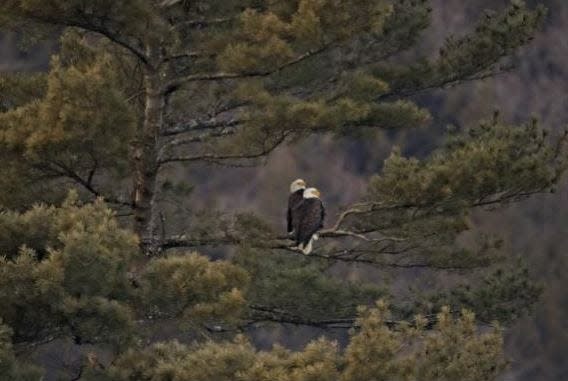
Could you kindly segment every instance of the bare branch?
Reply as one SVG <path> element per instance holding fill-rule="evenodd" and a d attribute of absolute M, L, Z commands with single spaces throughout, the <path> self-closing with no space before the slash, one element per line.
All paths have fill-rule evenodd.
<path fill-rule="evenodd" d="M 380 238 L 371 238 L 363 234 L 357 233 L 352 231 L 337 229 L 324 229 L 318 233 L 320 237 L 332 238 L 345 237 L 351 237 L 360 239 L 369 242 L 379 243 L 387 241 L 402 242 L 408 240 L 404 238 L 384 236 Z"/>
<path fill-rule="evenodd" d="M 383 94 L 377 98 L 377 101 L 381 101 L 394 98 L 405 98 L 419 94 L 429 90 L 437 89 L 450 88 L 457 86 L 464 83 L 482 80 L 485 79 L 490 78 L 509 73 L 514 69 L 514 66 L 507 66 L 496 69 L 486 70 L 486 71 L 475 73 L 462 78 L 453 77 L 445 78 L 433 83 L 427 84 L 411 89 L 409 88 L 396 90 Z"/>
<path fill-rule="evenodd" d="M 204 53 L 192 51 L 188 52 L 182 53 L 180 53 L 168 56 L 163 59 L 162 62 L 168 62 L 180 60 L 185 59 L 193 59 L 201 57 L 205 56 L 204 55 Z M 215 57 L 215 55 L 211 54 L 210 57 Z"/>
<path fill-rule="evenodd" d="M 153 67 L 148 58 L 141 50 L 133 46 L 125 40 L 118 34 L 112 33 L 104 29 L 93 26 L 91 29 L 92 30 L 99 33 L 99 34 L 103 35 L 113 42 L 121 46 L 126 49 L 132 53 L 143 63 L 147 66 L 153 68 Z M 75 25 L 80 27 L 82 25 Z M 85 29 L 89 29 L 86 26 Z"/>
<path fill-rule="evenodd" d="M 31 352 L 37 348 L 41 346 L 52 342 L 61 338 L 65 336 L 67 332 L 60 328 L 53 330 L 50 335 L 49 333 L 40 339 L 32 342 L 30 341 L 25 341 L 19 342 L 14 345 L 14 350 L 18 356 L 20 355 Z"/>
<path fill-rule="evenodd" d="M 213 138 L 219 138 L 229 136 L 235 133 L 235 129 L 222 129 L 224 130 L 207 132 L 192 136 L 189 137 L 177 138 L 165 143 L 162 147 L 159 156 L 163 156 L 165 152 L 176 147 L 189 144 L 196 143 L 201 143 L 209 140 Z"/>
<path fill-rule="evenodd" d="M 365 211 L 361 208 L 356 206 L 354 207 L 346 210 L 342 212 L 334 225 L 331 230 L 338 230 L 346 218 L 351 215 L 356 214 L 364 213 Z"/>
<path fill-rule="evenodd" d="M 345 223 L 347 218 L 352 215 L 357 215 L 366 214 L 374 212 L 391 210 L 402 209 L 407 209 L 419 207 L 423 205 L 415 204 L 410 204 L 406 203 L 400 204 L 392 203 L 394 204 L 387 204 L 380 202 L 364 202 L 355 204 L 341 213 L 340 214 L 336 222 L 330 230 L 331 232 L 340 230 L 341 226 Z"/>
<path fill-rule="evenodd" d="M 162 0 L 162 1 L 159 5 L 159 7 L 164 8 L 171 7 L 181 2 L 183 0 Z"/>
<path fill-rule="evenodd" d="M 258 159 L 268 155 L 284 142 L 289 133 L 284 133 L 269 146 L 262 149 L 261 151 L 253 153 L 231 154 L 224 155 L 220 154 L 205 154 L 193 156 L 177 156 L 167 157 L 159 160 L 159 165 L 175 162 L 195 162 L 200 161 L 220 164 L 226 161 L 235 160 L 243 160 Z"/>
<path fill-rule="evenodd" d="M 161 133 L 162 136 L 171 136 L 190 132 L 223 128 L 235 127 L 244 122 L 243 120 L 238 120 L 234 119 L 228 120 L 219 120 L 216 118 L 212 118 L 207 120 L 200 120 L 194 119 L 186 122 L 180 123 L 166 130 Z"/>
<path fill-rule="evenodd" d="M 314 50 L 311 50 L 271 70 L 265 71 L 255 71 L 239 73 L 229 73 L 225 72 L 209 73 L 194 74 L 178 78 L 169 82 L 165 88 L 165 92 L 168 93 L 175 91 L 184 84 L 192 82 L 203 81 L 213 81 L 259 77 L 265 77 L 279 72 L 302 62 L 325 51 L 330 45 L 326 45 L 322 47 Z"/>
<path fill-rule="evenodd" d="M 309 257 L 323 259 L 335 262 L 349 263 L 354 264 L 365 264 L 380 268 L 399 269 L 416 269 L 420 268 L 433 270 L 456 271 L 471 270 L 482 267 L 481 265 L 449 265 L 424 262 L 418 263 L 399 261 L 401 262 L 392 262 L 366 257 L 362 257 L 361 254 L 371 254 L 375 256 L 379 254 L 384 254 L 379 250 L 368 250 L 364 251 L 358 250 L 353 250 L 349 247 L 340 251 L 336 251 L 331 254 L 321 252 L 316 250 L 306 256 Z M 269 248 L 284 250 L 301 256 L 305 256 L 302 251 L 290 245 L 284 244 L 275 244 Z"/>
<path fill-rule="evenodd" d="M 251 319 L 246 325 L 246 327 L 254 326 L 255 323 L 266 322 L 270 322 L 309 326 L 327 329 L 337 328 L 342 329 L 357 328 L 359 326 L 355 317 L 328 319 L 312 319 L 297 315 L 288 311 L 269 306 L 257 305 L 250 305 L 249 308 L 251 311 Z M 416 325 L 416 320 L 414 319 L 407 322 L 395 320 L 385 320 L 384 324 L 390 328 L 397 328 L 404 324 Z M 437 315 L 432 314 L 421 317 L 427 322 L 424 328 L 431 329 L 437 324 Z"/>
<path fill-rule="evenodd" d="M 137 57 L 146 66 L 153 68 L 146 54 L 139 48 L 133 45 L 132 42 L 128 41 L 118 32 L 111 31 L 111 30 L 100 25 L 96 25 L 88 20 L 81 21 L 63 17 L 52 17 L 41 14 L 35 14 L 31 12 L 26 13 L 26 17 L 40 23 L 58 25 L 70 27 L 75 27 L 103 35 L 111 41 L 129 51 Z"/>
<path fill-rule="evenodd" d="M 201 238 L 187 237 L 183 235 L 178 236 L 174 236 L 163 239 L 160 244 L 161 248 L 164 250 L 175 248 L 181 248 L 196 247 L 209 246 L 211 247 L 227 245 L 233 245 L 239 242 L 235 239 L 229 236 L 223 237 L 211 237 Z"/>
<path fill-rule="evenodd" d="M 209 19 L 198 19 L 185 21 L 181 23 L 174 25 L 174 29 L 178 30 L 185 28 L 202 28 L 217 25 L 221 25 L 233 21 L 238 18 L 234 16 L 229 17 L 224 17 Z"/>
<path fill-rule="evenodd" d="M 130 203 L 111 197 L 104 195 L 94 188 L 92 184 L 92 176 L 95 174 L 93 169 L 89 172 L 88 179 L 85 179 L 64 164 L 53 161 L 50 161 L 51 166 L 34 165 L 32 166 L 41 171 L 47 170 L 58 176 L 67 178 L 71 180 L 82 187 L 94 196 L 99 197 L 109 203 L 118 205 L 131 207 Z"/>

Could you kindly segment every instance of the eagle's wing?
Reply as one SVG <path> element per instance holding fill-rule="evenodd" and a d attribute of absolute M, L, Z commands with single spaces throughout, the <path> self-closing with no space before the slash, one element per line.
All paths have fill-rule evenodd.
<path fill-rule="evenodd" d="M 303 199 L 294 206 L 290 208 L 290 214 L 292 231 L 295 232 L 293 236 L 297 244 L 300 242 L 300 239 L 302 227 L 301 226 L 303 222 L 304 216 L 306 211 L 305 211 L 307 204 L 306 200 L 302 198 Z"/>
<path fill-rule="evenodd" d="M 289 233 L 293 231 L 295 227 L 294 224 L 294 217 L 298 212 L 297 207 L 303 202 L 303 198 L 302 193 L 292 193 L 288 198 L 287 221 L 287 232 Z"/>
<path fill-rule="evenodd" d="M 320 199 L 305 199 L 300 209 L 302 214 L 298 218 L 299 222 L 298 225 L 298 229 L 296 234 L 297 242 L 307 245 L 312 237 L 323 225 L 323 221 L 322 217 L 324 216 L 323 206 Z"/>

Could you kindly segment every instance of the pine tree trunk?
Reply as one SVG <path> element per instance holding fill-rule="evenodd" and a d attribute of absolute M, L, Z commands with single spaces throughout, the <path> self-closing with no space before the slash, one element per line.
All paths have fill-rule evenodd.
<path fill-rule="evenodd" d="M 144 120 L 141 127 L 134 150 L 134 183 L 133 188 L 134 230 L 141 240 L 143 249 L 147 252 L 155 251 L 157 242 L 155 238 L 156 228 L 156 207 L 155 203 L 158 168 L 158 151 L 159 133 L 162 126 L 165 107 L 165 97 L 163 93 L 160 75 L 158 70 L 147 68 L 145 75 L 145 107 Z"/>

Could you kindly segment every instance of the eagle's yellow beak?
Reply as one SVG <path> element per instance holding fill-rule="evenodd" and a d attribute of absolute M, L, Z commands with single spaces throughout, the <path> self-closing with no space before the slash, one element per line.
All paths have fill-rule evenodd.
<path fill-rule="evenodd" d="M 321 194 L 319 190 L 315 190 L 315 192 L 318 198 L 322 195 Z"/>

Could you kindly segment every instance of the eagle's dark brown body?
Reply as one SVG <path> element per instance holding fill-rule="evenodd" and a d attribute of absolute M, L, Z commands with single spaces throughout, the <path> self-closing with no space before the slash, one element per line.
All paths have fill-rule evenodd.
<path fill-rule="evenodd" d="M 303 201 L 303 193 L 304 189 L 300 189 L 296 191 L 291 193 L 290 193 L 288 201 L 287 218 L 287 231 L 290 235 L 294 229 L 294 218 L 297 213 L 294 209 Z"/>
<path fill-rule="evenodd" d="M 318 198 L 304 198 L 300 204 L 296 208 L 293 213 L 295 213 L 294 224 L 294 238 L 297 245 L 302 244 L 304 247 L 308 245 L 314 234 L 316 234 L 323 226 L 325 215 L 324 207 L 322 201 Z"/>

